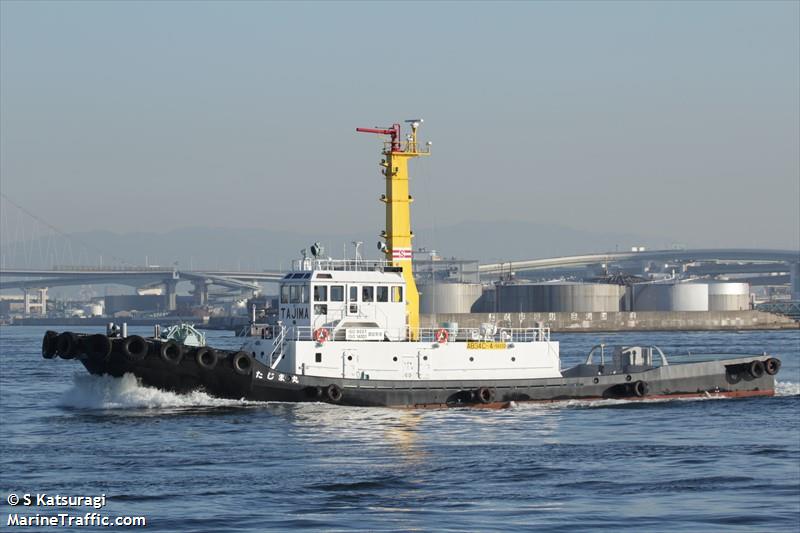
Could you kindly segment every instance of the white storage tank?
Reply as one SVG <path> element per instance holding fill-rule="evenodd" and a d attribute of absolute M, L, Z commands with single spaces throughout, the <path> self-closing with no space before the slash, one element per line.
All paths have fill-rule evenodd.
<path fill-rule="evenodd" d="M 705 283 L 642 283 L 633 285 L 628 288 L 628 304 L 629 310 L 636 311 L 709 311 L 709 286 Z"/>
<path fill-rule="evenodd" d="M 708 284 L 709 311 L 735 311 L 748 310 L 750 307 L 750 287 L 749 283 L 744 282 L 717 282 Z"/>
<path fill-rule="evenodd" d="M 626 291 L 623 286 L 611 284 L 558 282 L 557 283 L 518 284 L 497 285 L 495 296 L 495 311 L 502 312 L 618 312 L 620 308 L 620 303 Z"/>
<path fill-rule="evenodd" d="M 85 315 L 91 317 L 99 317 L 104 315 L 104 306 L 102 302 L 94 302 L 84 306 L 83 309 Z"/>
<path fill-rule="evenodd" d="M 468 313 L 472 312 L 472 307 L 482 295 L 482 285 L 477 283 L 435 282 L 437 283 L 427 283 L 418 285 L 420 314 L 431 314 L 440 313 L 447 314 Z"/>

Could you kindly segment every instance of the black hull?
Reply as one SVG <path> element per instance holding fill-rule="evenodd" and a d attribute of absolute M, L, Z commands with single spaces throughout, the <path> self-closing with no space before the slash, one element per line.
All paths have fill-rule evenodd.
<path fill-rule="evenodd" d="M 179 393 L 201 390 L 216 397 L 257 401 L 302 402 L 324 402 L 354 406 L 415 407 L 502 406 L 512 402 L 578 400 L 613 398 L 641 399 L 720 396 L 725 397 L 770 396 L 774 394 L 775 378 L 770 372 L 754 373 L 750 370 L 755 361 L 760 361 L 763 369 L 770 357 L 762 355 L 704 362 L 675 364 L 625 373 L 599 374 L 592 368 L 576 368 L 564 372 L 568 377 L 543 379 L 503 380 L 456 380 L 442 381 L 358 380 L 289 374 L 276 371 L 253 359 L 249 359 L 250 366 L 245 373 L 235 368 L 234 357 L 237 352 L 217 350 L 218 360 L 211 370 L 198 363 L 196 348 L 186 350 L 179 363 L 172 363 L 159 356 L 158 341 L 148 340 L 148 354 L 137 361 L 125 356 L 120 349 L 120 343 L 117 338 L 110 353 L 103 357 L 74 354 L 91 374 L 120 377 L 131 372 L 145 385 Z"/>

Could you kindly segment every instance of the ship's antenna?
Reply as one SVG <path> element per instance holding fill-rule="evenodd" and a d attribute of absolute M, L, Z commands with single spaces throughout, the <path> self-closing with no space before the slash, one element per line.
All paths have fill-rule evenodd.
<path fill-rule="evenodd" d="M 360 248 L 362 244 L 363 246 L 363 241 L 352 241 L 353 246 L 354 244 L 355 252 L 355 262 L 357 266 L 358 264 L 361 259 Z"/>

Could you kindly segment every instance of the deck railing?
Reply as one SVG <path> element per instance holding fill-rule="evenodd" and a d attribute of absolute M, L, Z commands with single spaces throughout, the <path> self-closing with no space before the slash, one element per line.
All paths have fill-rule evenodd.
<path fill-rule="evenodd" d="M 292 260 L 292 272 L 298 272 L 315 271 L 319 270 L 324 271 L 382 271 L 392 264 L 388 261 L 384 260 L 340 259 L 317 259 L 308 258 Z"/>
<path fill-rule="evenodd" d="M 548 342 L 550 338 L 550 329 L 545 327 L 533 328 L 502 328 L 492 327 L 472 328 L 418 328 L 413 331 L 409 328 L 391 329 L 368 327 L 336 327 L 286 326 L 259 326 L 253 330 L 253 334 L 264 339 L 273 339 L 284 336 L 287 341 L 304 341 L 313 340 L 327 342 L 350 340 L 381 341 L 405 341 L 416 338 L 420 342 L 440 343 L 453 342 L 506 342 L 510 343 L 525 342 Z"/>

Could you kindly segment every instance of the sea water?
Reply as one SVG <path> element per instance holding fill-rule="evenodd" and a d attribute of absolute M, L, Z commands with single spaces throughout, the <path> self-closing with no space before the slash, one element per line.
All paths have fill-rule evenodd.
<path fill-rule="evenodd" d="M 669 356 L 691 361 L 699 352 L 770 353 L 783 360 L 775 398 L 650 401 L 567 401 L 548 404 L 516 404 L 505 410 L 462 409 L 412 410 L 340 407 L 323 404 L 264 403 L 213 398 L 201 391 L 180 395 L 141 386 L 133 376 L 118 378 L 89 376 L 78 361 L 42 360 L 40 349 L 44 327 L 3 327 L 0 331 L 0 456 L 1 528 L 8 528 L 9 516 L 87 515 L 89 511 L 108 517 L 145 516 L 148 531 L 247 532 L 296 530 L 355 531 L 800 531 L 800 331 L 582 334 L 557 334 L 565 367 L 581 361 L 593 344 L 656 344 Z M 10 494 L 106 497 L 102 510 L 8 504 Z M 227 332 L 209 332 L 208 343 L 216 347 L 235 348 L 241 341 Z M 106 529 L 74 526 L 18 529 L 72 531 Z"/>

